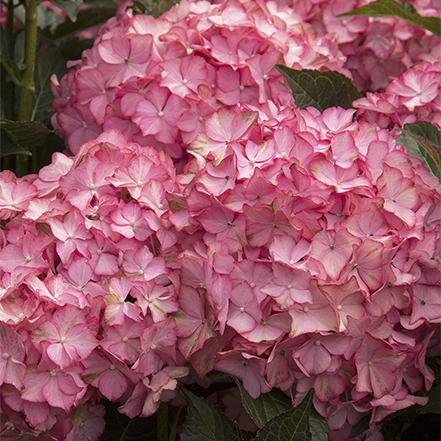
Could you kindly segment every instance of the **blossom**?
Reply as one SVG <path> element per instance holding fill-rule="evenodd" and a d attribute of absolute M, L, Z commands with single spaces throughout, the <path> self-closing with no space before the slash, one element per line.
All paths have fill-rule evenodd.
<path fill-rule="evenodd" d="M 361 242 L 356 238 L 343 229 L 336 231 L 321 231 L 315 236 L 312 242 L 312 247 L 310 255 L 324 264 L 327 272 L 331 279 L 337 280 L 344 266 L 348 263 L 353 251 L 353 248 Z"/>
<path fill-rule="evenodd" d="M 24 390 L 20 396 L 25 400 L 35 402 L 46 402 L 52 406 L 56 407 L 60 407 L 67 411 L 71 408 L 85 390 L 86 386 L 80 378 L 81 369 L 77 367 L 70 367 L 62 369 L 47 357 L 43 355 L 42 359 L 38 366 L 32 366 L 28 367 L 24 380 Z"/>
<path fill-rule="evenodd" d="M 93 352 L 88 358 L 81 362 L 85 367 L 82 378 L 85 383 L 95 385 L 105 397 L 112 401 L 118 400 L 126 390 L 129 383 L 128 380 L 135 383 L 140 377 L 132 371 L 130 371 L 126 365 L 109 354 Z"/>
<path fill-rule="evenodd" d="M 98 46 L 98 51 L 101 58 L 107 65 L 101 69 L 107 78 L 109 86 L 114 86 L 125 81 L 133 76 L 143 76 L 147 64 L 149 60 L 153 39 L 151 35 L 138 35 L 128 39 L 122 32 L 117 30 L 107 39 L 103 39 Z"/>
<path fill-rule="evenodd" d="M 220 354 L 220 358 L 215 365 L 215 369 L 233 375 L 243 381 L 244 388 L 253 398 L 257 398 L 262 393 L 268 392 L 271 388 L 265 380 L 264 377 L 264 370 L 265 364 L 264 360 L 258 357 L 250 355 L 245 352 L 242 353 L 238 351 L 228 351 Z"/>
<path fill-rule="evenodd" d="M 82 312 L 73 306 L 65 306 L 54 313 L 50 321 L 44 322 L 33 331 L 32 336 L 32 340 L 42 348 L 47 354 L 50 359 L 63 369 L 74 364 L 80 360 L 88 357 L 98 343 L 91 331 L 85 326 L 85 319 Z"/>
<path fill-rule="evenodd" d="M 2 353 L 2 357 L 0 361 L 0 384 L 7 383 L 11 384 L 18 389 L 22 388 L 26 367 L 24 363 L 25 350 L 24 349 L 19 335 L 8 325 L 0 323 L 0 338 L 1 343 L 0 352 Z"/>
<path fill-rule="evenodd" d="M 189 152 L 195 152 L 214 160 L 212 165 L 217 165 L 227 156 L 232 153 L 231 148 L 231 144 L 240 140 L 247 136 L 247 133 L 252 125 L 256 122 L 257 114 L 251 111 L 238 113 L 234 111 L 230 111 L 225 109 L 220 109 L 205 121 L 205 132 L 199 134 L 191 144 L 189 148 Z"/>
<path fill-rule="evenodd" d="M 398 380 L 398 374 L 397 369 L 405 357 L 405 354 L 395 351 L 383 342 L 367 334 L 364 338 L 354 357 L 357 369 L 356 391 L 367 392 L 372 392 L 376 398 L 380 398 L 393 390 Z"/>

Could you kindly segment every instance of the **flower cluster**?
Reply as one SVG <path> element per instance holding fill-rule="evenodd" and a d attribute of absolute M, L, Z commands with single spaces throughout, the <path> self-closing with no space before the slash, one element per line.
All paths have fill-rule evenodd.
<path fill-rule="evenodd" d="M 120 7 L 118 15 L 102 27 L 100 36 L 92 49 L 84 52 L 82 60 L 71 64 L 75 68 L 59 82 L 53 77 L 54 107 L 57 112 L 51 122 L 75 155 L 83 142 L 96 137 L 104 130 L 117 127 L 129 140 L 164 150 L 173 158 L 180 158 L 186 147 L 203 128 L 203 123 L 217 108 L 241 103 L 259 105 L 269 100 L 282 105 L 292 105 L 292 98 L 288 88 L 280 84 L 281 76 L 274 68 L 275 62 L 297 69 L 315 69 L 336 70 L 353 77 L 358 89 L 371 92 L 384 90 L 393 78 L 400 76 L 414 63 L 424 61 L 431 63 L 441 61 L 439 48 L 440 40 L 429 32 L 395 18 L 371 19 L 360 17 L 335 18 L 340 14 L 362 5 L 366 1 L 294 2 L 292 8 L 273 2 L 242 2 L 230 0 L 219 5 L 185 0 L 156 20 L 152 16 L 133 15 L 128 2 Z"/>
<path fill-rule="evenodd" d="M 171 159 L 165 153 L 130 142 L 117 130 L 108 131 L 83 145 L 75 158 L 56 153 L 52 164 L 42 169 L 39 175 L 18 179 L 9 172 L 1 173 L 2 248 L 0 252 L 1 282 L 1 354 L 2 410 L 13 424 L 3 427 L 3 434 L 47 432 L 57 439 L 70 439 L 93 420 L 101 421 L 102 409 L 96 402 L 103 396 L 122 403 L 120 410 L 130 416 L 154 414 L 160 402 L 177 398 L 177 379 L 188 375 L 190 365 L 201 379 L 213 369 L 241 378 L 246 390 L 255 398 L 275 387 L 292 392 L 296 402 L 314 385 L 316 393 L 314 403 L 333 431 L 346 431 L 366 412 L 370 412 L 372 425 L 390 413 L 415 403 L 425 404 L 428 399 L 412 395 L 424 386 L 429 389 L 435 377 L 424 360 L 440 317 L 440 185 L 416 159 L 410 158 L 387 132 L 368 123 L 352 123 L 353 110 L 328 109 L 324 113 L 286 109 L 272 114 L 270 105 L 257 112 L 244 105 L 231 110 L 221 109 L 205 120 L 204 129 L 188 147 L 194 157 L 177 176 Z M 65 418 L 81 404 L 82 418 Z"/>
<path fill-rule="evenodd" d="M 371 2 L 364 0 L 335 1 L 311 0 L 293 0 L 293 8 L 301 15 L 305 22 L 311 24 L 319 35 L 325 35 L 332 36 L 338 44 L 340 49 L 346 58 L 344 67 L 352 73 L 355 85 L 361 92 L 379 92 L 384 90 L 393 78 L 397 78 L 414 64 L 426 61 L 432 63 L 441 60 L 441 40 L 430 32 L 411 24 L 393 17 L 384 17 L 372 18 L 347 16 L 340 18 L 336 15 L 346 13 Z M 441 17 L 441 11 L 436 1 L 418 0 L 413 0 L 405 3 L 410 7 L 414 7 L 420 15 L 436 16 Z"/>
<path fill-rule="evenodd" d="M 178 237 L 169 228 L 167 195 L 175 192 L 175 170 L 170 159 L 150 148 L 128 143 L 119 132 L 111 131 L 84 145 L 76 158 L 55 154 L 52 164 L 42 169 L 38 177 L 32 176 L 17 180 L 9 171 L 1 174 L 2 247 L 0 251 L 1 285 L 0 326 L 2 409 L 9 422 L 2 429 L 2 436 L 24 433 L 37 435 L 43 431 L 58 440 L 81 439 L 82 431 L 87 432 L 86 439 L 92 439 L 104 429 L 103 408 L 94 404 L 102 395 L 112 401 L 145 393 L 149 404 L 143 402 L 143 414 L 154 414 L 165 394 L 169 400 L 176 394 L 176 379 L 188 374 L 188 368 L 182 366 L 185 360 L 176 350 L 175 321 L 168 315 L 178 310 L 175 289 L 164 258 L 158 256 L 160 249 L 171 250 Z M 77 426 L 72 422 L 72 409 L 81 405 Z M 126 413 L 131 415 L 142 410 L 126 402 Z M 83 426 L 89 424 L 95 428 L 91 432 Z"/>
<path fill-rule="evenodd" d="M 386 128 L 401 127 L 405 124 L 423 120 L 427 120 L 441 128 L 441 61 L 433 63 L 425 62 L 411 67 L 400 77 L 389 84 L 384 93 L 367 93 L 366 97 L 355 101 L 354 106 L 360 109 L 357 116 L 359 120 L 374 122 L 379 126 Z"/>
<path fill-rule="evenodd" d="M 227 1 L 219 5 L 185 0 L 156 20 L 152 16 L 132 15 L 132 10 L 121 5 L 118 15 L 104 26 L 92 49 L 84 52 L 82 60 L 72 64 L 75 68 L 59 82 L 53 77 L 54 107 L 57 112 L 51 121 L 75 155 L 84 142 L 97 136 L 104 130 L 117 128 L 131 141 L 161 149 L 174 158 L 181 158 L 185 149 L 203 128 L 205 119 L 214 113 L 219 107 L 234 106 L 240 103 L 257 106 L 270 100 L 279 105 L 293 105 L 290 89 L 281 83 L 282 77 L 274 67 L 277 62 L 298 69 L 318 69 L 337 70 L 350 76 L 350 72 L 342 68 L 345 58 L 332 37 L 314 37 L 295 10 L 275 3 Z"/>

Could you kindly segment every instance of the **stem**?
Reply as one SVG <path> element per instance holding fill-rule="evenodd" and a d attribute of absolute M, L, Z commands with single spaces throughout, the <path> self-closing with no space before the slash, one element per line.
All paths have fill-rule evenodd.
<path fill-rule="evenodd" d="M 20 87 L 21 85 L 21 79 L 16 76 L 14 70 L 6 63 L 8 62 L 3 61 L 2 64 L 7 73 L 14 84 L 15 85 Z"/>
<path fill-rule="evenodd" d="M 168 441 L 168 405 L 167 403 L 161 402 L 157 413 L 157 441 Z"/>
<path fill-rule="evenodd" d="M 176 440 L 176 436 L 177 428 L 179 420 L 180 415 L 183 408 L 182 406 L 177 409 L 175 414 L 171 423 L 169 438 L 169 440 L 167 441 L 174 441 Z"/>
<path fill-rule="evenodd" d="M 12 34 L 13 30 L 14 9 L 14 0 L 8 0 L 7 11 L 5 27 L 5 33 L 8 34 Z"/>
<path fill-rule="evenodd" d="M 37 33 L 37 1 L 33 0 L 27 0 L 25 24 L 25 54 L 24 59 L 25 69 L 23 73 L 22 79 L 20 101 L 19 121 L 26 121 L 30 120 L 32 111 L 32 99 L 35 91 L 34 80 L 35 61 L 36 57 Z"/>
<path fill-rule="evenodd" d="M 20 98 L 19 121 L 27 121 L 31 119 L 32 109 L 32 101 L 35 90 L 34 81 L 34 75 L 36 54 L 37 36 L 37 9 L 38 1 L 34 0 L 26 0 L 25 35 L 25 50 L 24 59 L 25 69 L 23 73 L 20 90 Z M 29 155 L 17 155 L 16 172 L 17 176 L 24 176 L 28 171 L 28 167 Z"/>

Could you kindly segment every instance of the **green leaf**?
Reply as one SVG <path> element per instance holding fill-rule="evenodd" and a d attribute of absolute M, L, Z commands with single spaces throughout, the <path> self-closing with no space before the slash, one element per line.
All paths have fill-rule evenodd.
<path fill-rule="evenodd" d="M 415 157 L 420 159 L 431 174 L 441 180 L 441 132 L 431 123 L 425 121 L 421 121 L 410 124 L 405 124 L 402 130 L 403 134 L 398 137 L 396 141 L 399 144 L 405 146 L 408 150 L 409 156 Z"/>
<path fill-rule="evenodd" d="M 227 378 L 233 378 L 228 374 L 218 371 L 214 370 L 207 373 L 207 377 L 214 383 L 219 382 Z"/>
<path fill-rule="evenodd" d="M 80 10 L 77 16 L 77 20 L 74 22 L 68 19 L 54 29 L 50 34 L 45 34 L 50 38 L 55 40 L 62 38 L 70 37 L 79 32 L 104 23 L 110 18 L 114 16 L 116 11 L 116 4 L 115 7 L 102 6 L 98 7 L 94 7 L 84 10 Z"/>
<path fill-rule="evenodd" d="M 255 400 L 244 388 L 241 381 L 235 378 L 235 379 L 240 391 L 244 408 L 259 428 L 263 427 L 272 419 L 292 409 L 291 399 L 279 389 L 273 389 L 269 392 L 261 395 Z"/>
<path fill-rule="evenodd" d="M 116 4 L 115 0 L 84 0 L 84 4 L 87 8 L 104 7 L 119 7 Z"/>
<path fill-rule="evenodd" d="M 158 0 L 133 0 L 133 6 L 132 8 L 134 12 L 134 14 L 142 14 L 146 15 L 150 14 L 153 9 L 159 4 Z"/>
<path fill-rule="evenodd" d="M 309 420 L 311 436 L 312 436 L 311 441 L 328 441 L 328 435 L 329 429 L 328 425 L 327 420 L 323 417 L 314 409 L 312 409 L 310 415 Z"/>
<path fill-rule="evenodd" d="M 385 424 L 383 424 L 380 430 L 381 434 L 383 435 L 384 441 L 396 441 L 397 437 L 402 433 L 404 425 L 404 423 L 397 418 L 390 421 Z"/>
<path fill-rule="evenodd" d="M 368 415 L 363 418 L 354 426 L 353 426 L 349 435 L 349 439 L 355 438 L 356 437 L 362 434 L 367 430 L 369 430 L 370 415 Z"/>
<path fill-rule="evenodd" d="M 81 59 L 84 50 L 92 48 L 94 44 L 95 40 L 93 39 L 79 38 L 71 37 L 62 40 L 62 42 L 58 45 L 59 49 L 65 57 L 66 56 L 69 60 L 74 60 Z"/>
<path fill-rule="evenodd" d="M 25 31 L 20 31 L 22 32 L 18 33 L 15 39 L 14 48 L 14 60 L 20 70 L 24 70 L 26 66 L 25 66 L 24 62 L 25 50 L 24 51 L 25 45 Z"/>
<path fill-rule="evenodd" d="M 160 17 L 163 14 L 172 8 L 175 4 L 179 3 L 179 0 L 178 1 L 170 0 L 163 0 L 151 11 L 151 15 L 156 18 Z"/>
<path fill-rule="evenodd" d="M 15 143 L 9 138 L 4 130 L 1 130 L 0 149 L 0 157 L 4 157 L 9 155 L 18 154 L 25 154 L 31 156 L 31 152 L 28 150 L 20 146 Z"/>
<path fill-rule="evenodd" d="M 351 79 L 340 73 L 335 71 L 327 71 L 323 72 L 316 70 L 295 70 L 282 65 L 276 65 L 277 70 L 284 76 L 292 90 L 296 106 L 301 109 L 305 109 L 308 107 L 314 107 L 322 112 L 326 109 L 332 107 L 341 107 L 345 109 L 353 108 L 351 103 L 362 96 L 352 82 Z"/>
<path fill-rule="evenodd" d="M 369 4 L 343 14 L 336 17 L 352 16 L 377 17 L 393 17 L 401 19 L 421 27 L 430 31 L 439 37 L 441 37 L 441 19 L 437 17 L 423 17 L 410 11 L 399 3 L 393 0 L 377 0 Z"/>
<path fill-rule="evenodd" d="M 232 439 L 234 431 L 234 423 L 215 405 L 202 398 L 198 397 L 187 390 L 183 389 L 184 394 L 187 399 L 189 406 L 187 416 L 181 436 L 181 441 L 228 441 Z"/>
<path fill-rule="evenodd" d="M 235 421 L 233 422 L 234 426 L 234 432 L 231 441 L 250 441 L 254 440 L 255 434 L 252 432 L 241 430 L 237 422 Z"/>
<path fill-rule="evenodd" d="M 309 416 L 314 393 L 315 390 L 311 389 L 306 396 L 300 405 L 270 420 L 257 434 L 255 441 L 304 441 L 311 440 L 311 433 L 309 427 Z"/>
<path fill-rule="evenodd" d="M 43 4 L 38 5 L 37 26 L 43 30 L 47 29 L 52 31 L 62 23 L 66 20 L 59 14 L 59 12 L 52 9 Z"/>
<path fill-rule="evenodd" d="M 50 0 L 51 3 L 57 6 L 63 10 L 67 14 L 71 21 L 75 22 L 77 18 L 77 15 L 80 10 L 80 9 L 83 4 L 83 0 Z"/>
<path fill-rule="evenodd" d="M 417 410 L 419 414 L 429 414 L 427 413 L 441 414 L 441 385 L 439 384 L 431 388 L 428 393 L 429 401 L 425 406 L 419 406 Z"/>
<path fill-rule="evenodd" d="M 2 130 L 6 132 L 9 138 L 16 144 L 25 149 L 30 150 L 35 147 L 38 147 L 44 144 L 49 135 L 55 132 L 50 130 L 45 126 L 39 122 L 35 121 L 14 121 L 2 119 L 0 123 Z"/>
<path fill-rule="evenodd" d="M 401 434 L 400 441 L 439 441 L 440 427 L 440 420 L 439 415 L 433 414 L 426 414 L 424 415 L 419 415 L 415 422 Z"/>
<path fill-rule="evenodd" d="M 43 36 L 42 44 L 36 55 L 36 63 L 34 79 L 35 83 L 35 90 L 32 113 L 31 119 L 39 121 L 47 126 L 50 122 L 50 118 L 54 111 L 52 107 L 52 103 L 54 98 L 51 89 L 51 83 L 50 79 L 53 73 L 59 78 L 69 71 L 66 66 L 67 59 L 53 43 L 48 39 Z"/>
<path fill-rule="evenodd" d="M 103 434 L 99 437 L 99 441 L 137 441 L 156 440 L 156 415 L 148 418 L 130 418 L 118 411 L 119 404 L 104 400 L 104 404 L 106 409 L 106 416 L 105 414 L 106 425 Z"/>

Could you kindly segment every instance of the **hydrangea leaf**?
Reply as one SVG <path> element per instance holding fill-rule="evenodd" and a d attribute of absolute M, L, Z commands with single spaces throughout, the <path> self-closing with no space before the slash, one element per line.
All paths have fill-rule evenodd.
<path fill-rule="evenodd" d="M 151 11 L 151 15 L 156 18 L 160 17 L 163 14 L 169 10 L 176 4 L 179 3 L 179 0 L 175 1 L 176 0 L 163 0 L 159 2 L 159 4 Z"/>
<path fill-rule="evenodd" d="M 114 403 L 104 398 L 103 403 L 106 409 L 106 425 L 103 434 L 99 437 L 99 441 L 141 441 L 145 440 L 156 439 L 156 418 L 155 416 L 148 418 L 130 418 L 118 411 L 119 403 Z"/>
<path fill-rule="evenodd" d="M 235 379 L 240 391 L 244 408 L 259 428 L 263 428 L 270 420 L 292 409 L 291 399 L 279 389 L 273 389 L 269 392 L 261 395 L 256 399 L 252 398 L 250 394 L 245 390 L 241 382 L 237 379 Z"/>
<path fill-rule="evenodd" d="M 351 439 L 356 437 L 362 434 L 367 430 L 369 429 L 369 427 L 370 415 L 363 417 L 355 426 L 353 426 L 349 435 L 349 439 Z"/>
<path fill-rule="evenodd" d="M 320 415 L 315 409 L 312 409 L 310 415 L 309 420 L 311 436 L 312 436 L 311 441 L 328 441 L 328 435 L 329 429 L 328 424 L 325 418 Z"/>
<path fill-rule="evenodd" d="M 11 140 L 8 136 L 4 130 L 1 130 L 1 138 L 0 143 L 1 147 L 0 152 L 0 157 L 4 157 L 9 155 L 18 154 L 26 154 L 30 156 L 32 155 L 30 151 L 20 146 Z"/>
<path fill-rule="evenodd" d="M 42 44 L 36 55 L 36 61 L 34 81 L 35 81 L 35 90 L 32 113 L 31 119 L 39 121 L 44 124 L 49 124 L 51 116 L 53 112 L 52 103 L 54 98 L 51 88 L 51 83 L 50 79 L 53 73 L 60 79 L 68 70 L 66 66 L 67 59 L 53 43 L 48 38 L 42 38 Z"/>
<path fill-rule="evenodd" d="M 63 17 L 59 13 L 59 12 L 54 10 L 50 8 L 44 4 L 39 4 L 38 6 L 37 25 L 41 30 L 45 30 L 52 31 L 64 21 Z"/>
<path fill-rule="evenodd" d="M 38 121 L 14 121 L 3 119 L 0 123 L 2 129 L 14 143 L 22 148 L 30 150 L 34 147 L 38 147 L 44 144 L 48 136 L 54 132 L 49 129 Z"/>
<path fill-rule="evenodd" d="M 326 109 L 332 107 L 341 107 L 345 109 L 352 108 L 352 102 L 362 97 L 360 93 L 349 78 L 339 72 L 333 71 L 327 71 L 323 72 L 316 70 L 295 70 L 282 65 L 276 65 L 277 70 L 284 76 L 292 90 L 296 106 L 301 109 L 305 109 L 308 107 L 314 107 L 322 112 Z"/>
<path fill-rule="evenodd" d="M 72 37 L 76 33 L 104 23 L 110 18 L 114 16 L 116 11 L 116 7 L 106 6 L 101 6 L 97 7 L 91 7 L 84 10 L 80 10 L 77 16 L 77 20 L 75 22 L 68 19 L 54 29 L 48 36 L 54 40 L 68 37 Z"/>
<path fill-rule="evenodd" d="M 407 147 L 409 156 L 419 158 L 432 175 L 436 176 L 441 181 L 441 131 L 438 130 L 437 127 L 430 123 L 425 121 L 420 121 L 412 124 L 405 124 L 403 130 L 403 134 L 397 138 L 397 144 Z"/>
<path fill-rule="evenodd" d="M 234 424 L 218 407 L 202 398 L 198 397 L 187 390 L 183 389 L 184 394 L 188 402 L 189 407 L 181 438 L 182 441 L 223 441 L 232 439 L 234 431 Z"/>
<path fill-rule="evenodd" d="M 238 421 L 234 421 L 234 432 L 231 441 L 250 441 L 254 440 L 255 434 L 255 433 L 249 431 L 241 430 L 237 422 Z"/>
<path fill-rule="evenodd" d="M 424 406 L 418 406 L 418 414 L 427 414 L 432 413 L 437 414 L 441 414 L 441 385 L 438 384 L 429 391 L 427 395 L 429 399 L 428 403 Z"/>
<path fill-rule="evenodd" d="M 257 434 L 255 441 L 304 441 L 311 440 L 312 438 L 309 426 L 309 417 L 312 401 L 314 395 L 314 391 L 312 388 L 306 396 L 300 405 L 274 418 L 265 425 Z"/>
<path fill-rule="evenodd" d="M 67 16 L 74 22 L 76 21 L 78 12 L 79 12 L 81 7 L 83 4 L 83 0 L 50 0 L 51 3 L 60 8 L 65 12 L 66 12 Z"/>
<path fill-rule="evenodd" d="M 134 8 L 133 9 L 135 14 L 139 14 L 148 15 L 156 8 L 159 2 L 158 0 L 133 0 L 133 4 Z"/>
<path fill-rule="evenodd" d="M 343 14 L 336 17 L 351 16 L 376 17 L 392 17 L 399 18 L 428 30 L 441 38 L 441 19 L 437 17 L 423 17 L 416 13 L 410 11 L 401 4 L 401 2 L 397 2 L 393 0 L 378 0 L 369 4 Z"/>

